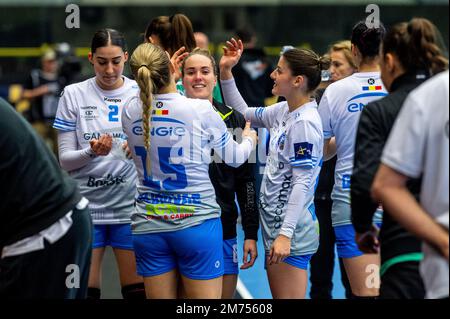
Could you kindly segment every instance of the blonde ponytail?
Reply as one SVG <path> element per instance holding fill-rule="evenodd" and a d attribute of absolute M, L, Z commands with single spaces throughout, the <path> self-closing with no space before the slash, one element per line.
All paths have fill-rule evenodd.
<path fill-rule="evenodd" d="M 131 57 L 130 62 L 131 70 L 140 89 L 140 99 L 142 103 L 142 118 L 144 145 L 147 151 L 146 168 L 148 176 L 151 176 L 151 133 L 153 95 L 159 92 L 171 83 L 170 61 L 166 53 L 159 47 L 150 43 L 143 43 L 136 48 Z"/>
<path fill-rule="evenodd" d="M 142 120 L 143 129 L 144 145 L 147 151 L 146 164 L 146 168 L 148 176 L 151 176 L 151 159 L 150 155 L 151 143 L 150 133 L 151 125 L 152 110 L 153 90 L 153 83 L 151 77 L 151 73 L 147 66 L 143 65 L 138 68 L 138 75 L 136 79 L 140 89 L 140 97 L 142 104 Z"/>

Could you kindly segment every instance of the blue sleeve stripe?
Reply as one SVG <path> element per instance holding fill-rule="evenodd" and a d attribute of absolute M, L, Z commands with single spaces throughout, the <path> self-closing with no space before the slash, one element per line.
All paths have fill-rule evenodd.
<path fill-rule="evenodd" d="M 292 163 L 291 162 L 291 166 L 295 167 L 299 167 L 306 168 L 310 169 L 314 167 L 314 165 L 305 163 L 306 164 Z"/>
<path fill-rule="evenodd" d="M 219 148 L 223 148 L 228 142 L 231 137 L 231 136 L 227 131 L 222 137 L 220 141 L 217 143 L 218 147 Z"/>
<path fill-rule="evenodd" d="M 323 131 L 324 137 L 325 138 L 330 138 L 334 136 L 333 132 L 331 131 Z"/>
<path fill-rule="evenodd" d="M 318 161 L 314 161 L 309 159 L 304 159 L 306 160 L 300 160 L 294 161 L 296 160 L 290 160 L 291 163 L 313 163 Z"/>
<path fill-rule="evenodd" d="M 319 157 L 311 157 L 311 159 L 305 159 L 307 160 L 311 160 L 315 162 L 317 162 L 318 158 Z M 290 157 L 289 160 L 291 161 L 295 161 L 295 157 Z"/>
<path fill-rule="evenodd" d="M 259 107 L 255 109 L 255 116 L 260 120 L 262 120 L 262 116 L 265 109 L 266 108 L 260 107 Z"/>
<path fill-rule="evenodd" d="M 74 128 L 61 125 L 60 125 L 56 123 L 54 123 L 53 126 L 53 128 L 63 131 L 68 131 L 66 132 L 72 131 L 76 131 L 76 129 Z"/>
<path fill-rule="evenodd" d="M 291 161 L 293 160 L 290 161 L 291 165 L 308 165 L 317 166 L 315 165 L 319 162 L 315 161 L 308 161 L 310 160 L 302 161 Z"/>
<path fill-rule="evenodd" d="M 58 123 L 64 125 L 76 127 L 76 122 L 68 121 L 58 118 L 55 118 L 55 121 L 53 122 Z"/>

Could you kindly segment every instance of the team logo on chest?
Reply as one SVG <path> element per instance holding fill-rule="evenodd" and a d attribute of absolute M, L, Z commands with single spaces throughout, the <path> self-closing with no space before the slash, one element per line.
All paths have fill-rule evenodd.
<path fill-rule="evenodd" d="M 104 97 L 104 102 L 113 103 L 121 103 L 121 99 L 117 98 L 112 98 Z"/>
<path fill-rule="evenodd" d="M 83 120 L 88 121 L 98 118 L 97 107 L 98 106 L 82 106 L 81 109 L 80 116 Z"/>
<path fill-rule="evenodd" d="M 286 135 L 284 131 L 278 139 L 277 143 L 279 150 L 284 150 Z"/>

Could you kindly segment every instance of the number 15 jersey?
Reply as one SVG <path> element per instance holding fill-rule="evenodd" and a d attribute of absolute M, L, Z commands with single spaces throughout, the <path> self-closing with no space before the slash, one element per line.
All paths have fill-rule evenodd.
<path fill-rule="evenodd" d="M 144 134 L 142 112 L 142 102 L 137 98 L 132 100 L 124 109 L 122 118 L 124 131 L 128 135 L 129 146 L 132 152 L 138 174 L 138 196 L 136 200 L 136 211 L 132 218 L 133 233 L 145 233 L 175 231 L 199 224 L 206 220 L 220 216 L 220 208 L 216 201 L 215 191 L 208 174 L 212 148 L 226 158 L 240 153 L 235 151 L 246 151 L 247 155 L 236 161 L 226 161 L 244 163 L 251 151 L 252 143 L 244 139 L 240 146 L 236 144 L 221 118 L 214 110 L 209 100 L 192 99 L 186 98 L 178 93 L 154 94 L 149 133 L 150 143 L 149 153 L 144 145 Z M 147 171 L 147 156 L 150 156 L 151 171 Z"/>

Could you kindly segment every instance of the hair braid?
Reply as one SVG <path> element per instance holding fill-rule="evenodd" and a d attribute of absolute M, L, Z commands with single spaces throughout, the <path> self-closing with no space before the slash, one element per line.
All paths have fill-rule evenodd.
<path fill-rule="evenodd" d="M 143 64 L 138 70 L 138 75 L 137 80 L 140 90 L 140 97 L 142 104 L 142 117 L 143 121 L 142 123 L 144 131 L 143 138 L 144 136 L 144 145 L 147 151 L 146 164 L 147 174 L 151 176 L 151 156 L 150 158 L 151 142 L 150 134 L 151 126 L 152 99 L 153 91 L 153 85 L 151 77 L 151 71 Z"/>

